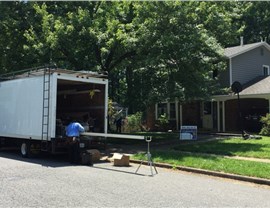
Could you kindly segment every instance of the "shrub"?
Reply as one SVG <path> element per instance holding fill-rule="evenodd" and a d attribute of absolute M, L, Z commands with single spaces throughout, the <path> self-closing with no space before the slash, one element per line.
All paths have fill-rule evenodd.
<path fill-rule="evenodd" d="M 169 121 L 167 116 L 166 113 L 159 116 L 161 117 L 158 118 L 158 122 L 157 126 L 159 127 L 159 130 L 164 131 L 166 131 L 168 129 Z"/>
<path fill-rule="evenodd" d="M 269 136 L 270 134 L 270 114 L 267 113 L 266 116 L 261 117 L 260 122 L 263 123 L 263 126 L 259 134 L 262 135 Z"/>
<path fill-rule="evenodd" d="M 141 131 L 142 114 L 142 112 L 137 112 L 136 114 L 130 115 L 126 117 L 125 122 L 123 127 L 123 131 L 127 133 L 139 131 Z"/>

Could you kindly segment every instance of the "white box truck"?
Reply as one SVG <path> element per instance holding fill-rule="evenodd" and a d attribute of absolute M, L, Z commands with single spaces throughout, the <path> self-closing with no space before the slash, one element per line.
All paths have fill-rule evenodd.
<path fill-rule="evenodd" d="M 55 153 L 65 148 L 65 131 L 64 129 L 67 124 L 67 120 L 71 118 L 75 119 L 81 122 L 86 115 L 94 119 L 95 123 L 95 132 L 107 134 L 108 82 L 106 75 L 97 73 L 83 71 L 72 71 L 55 68 L 45 67 L 46 68 L 33 69 L 15 74 L 10 74 L 3 76 L 0 75 L 0 146 L 7 145 L 10 143 L 15 144 L 20 146 L 22 156 L 26 157 L 30 154 L 35 151 L 41 150 Z"/>

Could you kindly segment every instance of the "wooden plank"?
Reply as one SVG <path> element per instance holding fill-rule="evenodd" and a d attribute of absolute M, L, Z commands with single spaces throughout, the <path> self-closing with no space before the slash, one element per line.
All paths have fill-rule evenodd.
<path fill-rule="evenodd" d="M 117 138 L 130 139 L 141 140 L 145 140 L 145 137 L 144 136 L 136 135 L 119 134 L 101 133 L 89 132 L 85 132 L 80 134 L 84 136 L 89 136 L 104 137 Z"/>

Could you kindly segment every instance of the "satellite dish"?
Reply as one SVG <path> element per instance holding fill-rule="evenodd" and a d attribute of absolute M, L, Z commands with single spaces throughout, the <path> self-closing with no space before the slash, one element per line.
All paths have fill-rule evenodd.
<path fill-rule="evenodd" d="M 234 93 L 240 93 L 242 90 L 242 86 L 240 82 L 236 81 L 232 84 L 231 88 Z"/>

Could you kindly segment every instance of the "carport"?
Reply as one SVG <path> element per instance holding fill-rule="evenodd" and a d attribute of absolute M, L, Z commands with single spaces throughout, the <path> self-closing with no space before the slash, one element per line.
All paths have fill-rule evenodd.
<path fill-rule="evenodd" d="M 259 121 L 261 116 L 265 116 L 266 113 L 269 113 L 270 105 L 270 76 L 258 78 L 252 82 L 248 83 L 247 85 L 243 86 L 243 91 L 239 93 L 240 97 L 240 105 L 243 122 L 245 129 L 249 131 L 254 131 L 256 132 L 260 130 L 261 125 Z M 218 132 L 233 131 L 240 131 L 239 122 L 237 96 L 233 92 L 227 95 L 223 95 L 213 96 L 212 101 L 217 105 L 216 112 L 217 117 L 215 120 Z"/>

